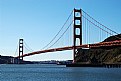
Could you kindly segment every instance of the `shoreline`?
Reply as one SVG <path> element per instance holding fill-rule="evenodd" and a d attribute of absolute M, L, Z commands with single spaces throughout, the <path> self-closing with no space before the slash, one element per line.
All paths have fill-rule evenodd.
<path fill-rule="evenodd" d="M 121 64 L 66 64 L 66 67 L 99 67 L 112 68 L 121 68 Z"/>

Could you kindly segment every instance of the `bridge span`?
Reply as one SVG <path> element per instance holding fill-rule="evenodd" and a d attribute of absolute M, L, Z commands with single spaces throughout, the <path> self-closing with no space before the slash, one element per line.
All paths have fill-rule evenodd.
<path fill-rule="evenodd" d="M 83 45 L 75 46 L 76 49 L 83 48 L 96 49 L 102 47 L 110 47 L 117 46 L 121 46 L 121 40 L 115 40 L 117 41 L 103 42 L 92 44 L 87 44 Z M 51 52 L 61 51 L 68 50 L 73 50 L 74 48 L 74 46 L 69 46 L 67 47 L 55 48 L 43 50 L 33 52 L 21 55 L 22 56 L 17 56 L 17 58 L 20 57 L 24 57 L 33 55 L 38 54 L 46 53 Z"/>

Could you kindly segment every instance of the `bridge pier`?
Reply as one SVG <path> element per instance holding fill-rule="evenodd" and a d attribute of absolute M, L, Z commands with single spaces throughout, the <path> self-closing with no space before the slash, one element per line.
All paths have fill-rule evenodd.
<path fill-rule="evenodd" d="M 76 46 L 81 45 L 82 45 L 82 13 L 81 9 L 74 9 L 74 19 L 73 32 L 73 38 L 74 36 L 73 41 L 73 56 L 74 54 L 73 59 L 73 63 L 76 63 L 76 60 L 75 59 L 77 55 L 77 50 Z M 78 31 L 80 32 L 77 32 Z"/>

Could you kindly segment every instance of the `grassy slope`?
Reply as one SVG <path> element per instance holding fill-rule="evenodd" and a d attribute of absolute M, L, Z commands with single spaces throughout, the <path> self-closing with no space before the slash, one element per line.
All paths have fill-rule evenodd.
<path fill-rule="evenodd" d="M 77 58 L 76 59 L 78 63 L 80 62 L 95 63 L 116 63 L 121 62 L 121 47 L 116 47 L 114 48 L 110 48 L 106 49 L 108 48 L 93 49 L 86 50 L 78 49 Z M 114 36 L 112 36 L 108 38 L 103 41 L 111 41 L 118 40 L 118 38 L 114 38 L 116 37 Z M 121 34 L 117 35 L 116 36 L 119 37 L 121 38 Z M 95 59 L 97 60 L 94 60 Z"/>

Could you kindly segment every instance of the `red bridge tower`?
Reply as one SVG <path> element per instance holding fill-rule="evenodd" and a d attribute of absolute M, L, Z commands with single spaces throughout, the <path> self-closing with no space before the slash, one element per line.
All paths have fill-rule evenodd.
<path fill-rule="evenodd" d="M 74 57 L 73 61 L 75 64 L 76 60 L 75 59 L 77 55 L 76 56 L 77 52 L 77 48 L 76 50 L 75 46 L 80 45 L 82 45 L 82 14 L 81 9 L 74 9 L 74 24 L 73 29 L 74 27 L 73 32 L 73 38 L 74 36 L 73 41 L 73 55 L 74 55 L 73 59 Z"/>
<path fill-rule="evenodd" d="M 19 57 L 22 56 L 23 56 L 23 39 L 19 39 L 19 53 L 18 64 L 22 63 L 20 62 L 23 61 L 23 57 Z"/>

